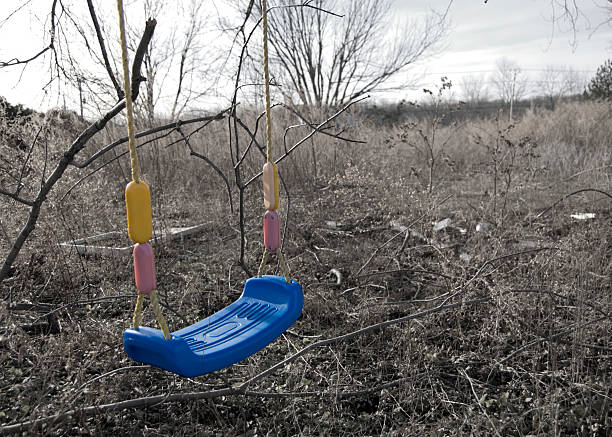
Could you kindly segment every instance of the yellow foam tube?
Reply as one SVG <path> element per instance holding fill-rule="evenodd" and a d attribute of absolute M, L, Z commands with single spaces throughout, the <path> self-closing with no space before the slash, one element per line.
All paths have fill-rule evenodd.
<path fill-rule="evenodd" d="M 139 182 L 131 181 L 126 187 L 125 194 L 127 215 L 128 233 L 131 240 L 135 243 L 146 243 L 151 239 L 152 233 L 152 219 L 150 195 L 150 191 L 148 185 L 142 180 Z"/>
<path fill-rule="evenodd" d="M 277 165 L 271 162 L 266 162 L 263 167 L 263 175 L 262 179 L 263 183 L 264 201 L 264 205 L 267 210 L 276 210 L 279 206 L 279 183 L 278 170 Z"/>

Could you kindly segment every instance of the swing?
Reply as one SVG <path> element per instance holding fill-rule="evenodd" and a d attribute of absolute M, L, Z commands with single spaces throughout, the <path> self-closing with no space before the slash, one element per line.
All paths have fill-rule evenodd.
<path fill-rule="evenodd" d="M 283 277 L 275 276 L 265 276 L 247 280 L 241 297 L 229 306 L 201 321 L 172 333 L 171 340 L 165 340 L 160 330 L 140 326 L 139 330 L 129 329 L 124 332 L 124 347 L 128 356 L 136 361 L 147 363 L 187 377 L 192 377 L 222 369 L 242 360 L 255 353 L 277 338 L 297 320 L 301 313 L 303 301 L 301 286 L 296 282 L 287 283 Z"/>
<path fill-rule="evenodd" d="M 135 144 L 135 132 L 129 80 L 128 60 L 125 39 L 125 20 L 122 0 L 117 0 L 120 29 L 124 83 L 132 180 L 125 189 L 128 233 L 135 245 L 133 253 L 135 281 L 138 292 L 132 326 L 124 332 L 123 339 L 125 353 L 135 361 L 149 364 L 186 377 L 193 377 L 208 373 L 233 365 L 262 349 L 286 331 L 301 315 L 303 304 L 302 286 L 297 282 L 289 279 L 288 268 L 281 250 L 280 221 L 278 214 L 279 196 L 278 169 L 271 159 L 271 132 L 267 35 L 266 0 L 262 0 L 265 91 L 266 99 L 266 162 L 263 168 L 264 205 L 267 211 L 264 216 L 264 250 L 257 277 L 247 280 L 240 298 L 227 307 L 196 323 L 171 333 L 164 317 L 158 300 L 153 250 L 149 243 L 152 233 L 152 218 L 149 186 L 141 178 Z M 143 302 L 147 295 L 161 330 L 141 326 Z M 284 276 L 260 275 L 270 253 L 275 253 L 279 260 Z"/>

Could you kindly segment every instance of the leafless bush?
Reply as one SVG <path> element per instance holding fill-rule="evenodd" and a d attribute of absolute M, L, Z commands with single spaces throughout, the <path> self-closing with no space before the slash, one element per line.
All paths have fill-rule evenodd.
<path fill-rule="evenodd" d="M 430 96 L 431 100 L 430 106 L 431 112 L 424 120 L 416 122 L 410 122 L 404 125 L 400 134 L 399 139 L 407 144 L 416 151 L 420 159 L 427 166 L 427 189 L 429 193 L 433 192 L 435 172 L 440 160 L 444 159 L 450 163 L 450 156 L 446 150 L 449 143 L 459 129 L 459 121 L 448 121 L 453 112 L 459 109 L 460 105 L 449 105 L 445 100 L 445 93 L 451 88 L 452 84 L 446 77 L 441 77 L 441 83 L 435 92 L 425 88 L 424 92 Z M 443 124 L 447 124 L 446 129 L 442 130 Z"/>

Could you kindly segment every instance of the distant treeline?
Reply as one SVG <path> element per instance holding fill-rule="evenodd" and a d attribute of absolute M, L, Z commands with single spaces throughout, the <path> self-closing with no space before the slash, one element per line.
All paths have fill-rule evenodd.
<path fill-rule="evenodd" d="M 397 103 L 366 103 L 355 106 L 353 111 L 345 113 L 339 119 L 342 124 L 348 127 L 359 119 L 374 122 L 378 124 L 393 125 L 403 123 L 409 120 L 421 120 L 436 114 L 446 114 L 443 123 L 448 123 L 459 120 L 484 119 L 491 118 L 499 114 L 509 114 L 510 105 L 502 101 L 465 102 L 457 101 L 440 104 L 436 108 L 433 104 L 423 103 L 416 104 L 402 100 Z M 558 103 L 585 100 L 585 95 L 575 95 L 553 99 L 544 97 L 537 97 L 514 102 L 512 107 L 513 117 L 519 117 L 529 110 L 542 109 L 553 110 Z M 38 112 L 19 104 L 13 105 L 0 95 L 0 117 L 10 120 L 29 116 Z M 51 111 L 69 114 L 79 117 L 76 112 L 69 110 L 59 110 L 55 109 Z M 335 112 L 331 107 L 328 114 Z"/>
<path fill-rule="evenodd" d="M 379 123 L 393 125 L 411 120 L 421 120 L 436 114 L 446 114 L 444 122 L 451 122 L 459 120 L 484 119 L 491 118 L 499 114 L 509 114 L 510 105 L 502 101 L 469 102 L 462 102 L 458 101 L 440 104 L 437 108 L 432 104 L 415 104 L 403 101 L 393 104 L 388 103 L 382 104 L 366 104 L 361 106 L 358 111 L 360 117 Z M 537 97 L 514 102 L 512 107 L 513 117 L 519 117 L 529 110 L 538 109 L 554 110 L 558 103 L 584 100 L 585 96 L 579 95 L 554 99 L 542 97 Z"/>

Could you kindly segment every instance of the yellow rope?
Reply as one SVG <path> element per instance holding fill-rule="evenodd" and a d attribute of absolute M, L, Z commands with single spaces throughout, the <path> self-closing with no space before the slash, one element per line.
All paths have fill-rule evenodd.
<path fill-rule="evenodd" d="M 282 252 L 279 247 L 274 253 L 275 253 L 279 261 L 281 269 L 287 283 L 291 283 L 289 269 Z M 257 276 L 260 277 L 262 276 L 263 269 L 268 259 L 271 252 L 265 247 L 260 265 L 258 269 Z"/>
<path fill-rule="evenodd" d="M 268 49 L 267 26 L 267 13 L 266 0 L 261 0 L 263 28 L 263 43 L 264 79 L 265 93 L 266 137 L 266 161 L 271 163 L 272 135 L 272 126 L 270 112 L 270 93 L 269 84 L 270 80 L 268 64 Z"/>
<path fill-rule="evenodd" d="M 152 290 L 149 295 L 154 313 L 157 321 L 166 340 L 171 338 L 167 323 L 162 313 L 157 294 L 157 290 Z M 145 295 L 138 291 L 138 294 L 133 316 L 133 329 L 137 330 L 141 324 L 142 321 L 143 305 Z"/>
<path fill-rule="evenodd" d="M 288 266 L 286 262 L 283 254 L 280 248 L 276 251 L 280 263 L 281 269 L 285 278 L 286 282 L 289 283 L 291 282 L 290 278 L 290 274 Z"/>
<path fill-rule="evenodd" d="M 125 24 L 125 15 L 122 0 L 117 0 L 117 6 L 119 18 L 121 47 L 122 55 L 123 81 L 126 103 L 126 112 L 128 127 L 128 145 L 130 153 L 130 161 L 132 178 L 134 182 L 140 183 L 140 172 L 137 152 L 136 147 L 135 128 L 129 70 L 129 62 L 127 50 Z M 149 296 L 156 319 L 166 340 L 171 338 L 168 326 L 161 309 L 157 295 L 157 290 L 152 290 L 149 294 Z M 144 295 L 139 290 L 133 317 L 133 321 L 134 329 L 138 329 L 142 320 L 142 316 Z"/>
<path fill-rule="evenodd" d="M 261 0 L 263 35 L 263 52 L 264 74 L 265 100 L 266 130 L 266 162 L 272 162 L 272 124 L 271 115 L 270 92 L 270 79 L 268 63 L 269 59 L 268 48 L 268 34 L 267 9 L 266 0 Z M 282 252 L 279 247 L 275 252 L 281 265 L 286 282 L 290 282 L 289 275 L 289 270 Z M 262 271 L 270 252 L 265 248 L 257 275 L 261 278 Z"/>
<path fill-rule="evenodd" d="M 269 254 L 269 252 L 267 248 L 265 248 L 264 251 L 257 274 L 258 277 L 261 277 L 263 269 L 264 266 L 268 258 Z"/>
<path fill-rule="evenodd" d="M 123 0 L 117 0 L 117 7 L 119 16 L 120 34 L 122 56 L 123 76 L 123 80 L 126 103 L 126 111 L 128 126 L 128 145 L 130 153 L 131 170 L 132 178 L 136 183 L 140 182 L 140 172 L 138 158 L 136 150 L 135 125 L 134 121 L 129 69 L 129 62 L 127 50 Z"/>
<path fill-rule="evenodd" d="M 133 315 L 133 329 L 137 330 L 141 324 L 142 320 L 143 304 L 144 299 L 144 295 L 139 291 L 138 292 L 137 299 Z"/>
<path fill-rule="evenodd" d="M 165 340 L 170 340 L 171 338 L 168 326 L 166 321 L 162 313 L 157 294 L 157 290 L 152 290 L 149 294 L 150 299 L 155 316 L 157 321 L 164 336 Z"/>

